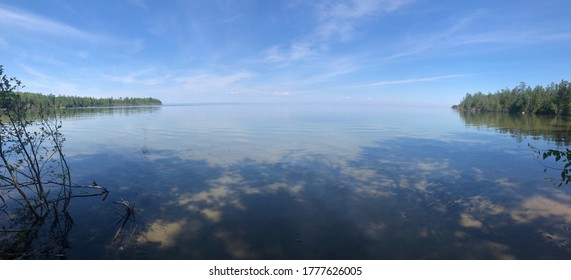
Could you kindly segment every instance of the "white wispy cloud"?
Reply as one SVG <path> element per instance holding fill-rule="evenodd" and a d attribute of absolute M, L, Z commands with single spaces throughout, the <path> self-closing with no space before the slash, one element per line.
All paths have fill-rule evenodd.
<path fill-rule="evenodd" d="M 23 80 L 25 87 L 30 88 L 35 91 L 46 93 L 67 94 L 75 94 L 79 92 L 79 87 L 77 84 L 67 81 L 61 80 L 61 78 L 46 73 L 36 68 L 29 65 L 23 64 L 17 65 L 22 69 L 29 75 L 31 79 Z"/>
<path fill-rule="evenodd" d="M 313 6 L 316 25 L 309 29 L 308 33 L 297 38 L 288 45 L 284 46 L 275 45 L 265 50 L 264 56 L 267 62 L 280 62 L 284 63 L 308 59 L 317 56 L 325 50 L 327 50 L 329 45 L 338 41 L 346 42 L 353 39 L 355 31 L 359 26 L 372 18 L 379 17 L 397 10 L 414 1 L 412 0 L 337 0 L 321 2 Z"/>
<path fill-rule="evenodd" d="M 128 0 L 129 3 L 143 9 L 148 10 L 148 6 L 145 0 Z"/>
<path fill-rule="evenodd" d="M 333 56 L 335 57 L 328 56 L 317 62 L 311 64 L 312 68 L 308 70 L 309 73 L 295 79 L 296 81 L 296 85 L 303 86 L 320 84 L 334 81 L 340 77 L 349 74 L 359 71 L 364 65 L 363 58 L 359 56 Z"/>
<path fill-rule="evenodd" d="M 542 44 L 558 41 L 567 41 L 571 40 L 571 32 L 555 32 L 546 29 L 544 30 L 525 30 L 527 31 L 515 30 L 492 31 L 476 34 L 468 34 L 458 35 L 455 41 L 449 42 L 448 46 L 453 47 L 478 44 L 499 44 L 511 46 L 516 46 Z"/>
<path fill-rule="evenodd" d="M 387 80 L 370 83 L 358 85 L 358 87 L 373 87 L 391 85 L 407 84 L 411 83 L 426 82 L 440 80 L 455 78 L 469 76 L 469 74 L 452 74 L 450 75 L 445 75 L 435 76 L 420 78 L 409 79 L 393 80 Z"/>
<path fill-rule="evenodd" d="M 88 51 L 82 50 L 78 51 L 75 54 L 78 58 L 85 59 L 89 58 L 90 55 Z"/>
<path fill-rule="evenodd" d="M 319 22 L 316 28 L 316 33 L 320 38 L 328 39 L 336 37 L 342 40 L 348 40 L 352 38 L 355 27 L 363 21 L 373 17 L 377 17 L 387 13 L 393 12 L 413 1 L 410 0 L 343 0 L 341 1 L 327 1 L 317 6 L 317 14 Z"/>
<path fill-rule="evenodd" d="M 310 44 L 307 43 L 293 42 L 289 48 L 283 49 L 278 46 L 273 46 L 266 50 L 265 59 L 270 62 L 287 62 L 300 60 L 308 58 L 315 55 L 317 53 Z"/>
<path fill-rule="evenodd" d="M 196 74 L 182 75 L 175 78 L 172 80 L 184 89 L 194 93 L 208 93 L 224 91 L 225 93 L 238 92 L 237 88 L 239 83 L 254 76 L 252 73 L 244 71 L 239 71 L 234 73 L 228 74 L 200 73 Z"/>
<path fill-rule="evenodd" d="M 386 60 L 392 60 L 416 55 L 442 48 L 446 45 L 451 43 L 456 35 L 471 22 L 477 18 L 476 14 L 471 14 L 473 15 L 466 16 L 457 21 L 445 30 L 440 30 L 437 32 L 433 32 L 426 34 L 418 34 L 403 42 L 399 43 L 397 47 L 398 51 L 386 58 Z"/>
<path fill-rule="evenodd" d="M 133 43 L 129 43 L 132 45 L 131 51 L 134 53 L 136 53 L 142 51 L 145 47 L 145 41 L 141 39 L 136 39 L 131 42 Z"/>
<path fill-rule="evenodd" d="M 479 11 L 462 18 L 452 24 L 446 29 L 423 34 L 418 34 L 398 43 L 395 48 L 399 50 L 385 58 L 385 60 L 392 60 L 431 54 L 450 54 L 451 50 L 459 51 L 463 48 L 470 47 L 470 53 L 476 53 L 480 52 L 502 50 L 528 46 L 537 45 L 560 41 L 567 41 L 571 40 L 571 32 L 563 30 L 555 30 L 552 28 L 543 27 L 503 26 L 483 27 L 480 23 L 493 16 Z M 477 45 L 479 48 L 472 48 Z"/>
<path fill-rule="evenodd" d="M 48 34 L 56 36 L 81 39 L 86 40 L 92 40 L 97 39 L 97 36 L 61 22 L 60 22 L 44 17 L 28 12 L 9 8 L 4 6 L 0 6 L 0 25 L 7 29 L 16 30 L 14 31 L 22 30 L 39 33 Z"/>
<path fill-rule="evenodd" d="M 170 76 L 168 75 L 161 75 L 156 73 L 156 69 L 153 67 L 149 67 L 140 70 L 129 72 L 125 74 L 119 75 L 104 75 L 104 78 L 110 81 L 114 81 L 126 85 L 139 85 L 154 86 L 163 84 L 167 82 Z"/>
<path fill-rule="evenodd" d="M 8 45 L 8 41 L 5 38 L 1 37 L 0 38 L 0 48 L 6 48 L 10 45 Z"/>
<path fill-rule="evenodd" d="M 289 96 L 292 94 L 289 92 L 274 92 L 273 95 L 282 96 Z"/>

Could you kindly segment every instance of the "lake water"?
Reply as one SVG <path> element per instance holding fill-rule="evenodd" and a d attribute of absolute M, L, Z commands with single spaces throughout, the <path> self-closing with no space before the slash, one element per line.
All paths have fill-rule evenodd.
<path fill-rule="evenodd" d="M 531 116 L 461 114 L 447 108 L 386 107 L 369 105 L 204 104 L 200 105 L 78 110 L 64 118 L 62 131 L 68 139 L 64 147 L 74 179 L 78 184 L 90 184 L 93 180 L 111 191 L 106 200 L 96 197 L 73 199 L 69 211 L 74 221 L 67 245 L 66 258 L 75 259 L 571 259 L 571 186 L 557 186 L 558 173 L 543 166 L 557 166 L 554 161 L 536 159 L 530 145 L 539 149 L 563 148 L 571 141 L 569 119 Z M 112 241 L 121 223 L 121 210 L 114 202 L 122 200 L 135 204 L 135 219 L 127 222 L 120 236 Z"/>

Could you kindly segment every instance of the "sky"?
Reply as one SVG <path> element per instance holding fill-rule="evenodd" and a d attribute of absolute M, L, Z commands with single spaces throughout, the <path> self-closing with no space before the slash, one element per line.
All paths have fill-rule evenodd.
<path fill-rule="evenodd" d="M 300 102 L 390 104 L 447 106 L 458 103 L 468 92 L 487 92 L 516 87 L 521 81 L 533 86 L 571 79 L 571 4 L 568 0 L 506 1 L 408 0 L 286 0 L 196 0 L 192 1 L 162 0 L 0 0 L 0 61 L 6 75 L 18 78 L 25 86 L 24 91 L 96 97 L 156 97 L 166 104 L 216 102 Z"/>

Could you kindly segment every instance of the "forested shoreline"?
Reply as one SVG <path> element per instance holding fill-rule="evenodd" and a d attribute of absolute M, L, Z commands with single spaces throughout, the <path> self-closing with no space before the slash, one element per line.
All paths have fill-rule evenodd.
<path fill-rule="evenodd" d="M 16 92 L 22 102 L 32 108 L 46 107 L 57 108 L 76 108 L 97 107 L 120 106 L 133 106 L 156 105 L 162 105 L 162 102 L 158 99 L 149 97 L 145 98 L 133 98 L 129 97 L 111 98 L 101 98 L 72 96 L 64 96 L 62 95 L 58 96 L 51 94 L 46 95 L 37 93 L 25 92 Z"/>
<path fill-rule="evenodd" d="M 559 83 L 552 83 L 546 86 L 537 86 L 533 88 L 523 83 L 511 89 L 507 88 L 491 93 L 485 94 L 481 92 L 473 93 L 467 93 L 463 100 L 459 104 L 452 107 L 461 111 L 482 112 L 496 112 L 517 113 L 538 114 L 561 115 L 571 115 L 571 84 L 567 81 L 563 80 Z"/>

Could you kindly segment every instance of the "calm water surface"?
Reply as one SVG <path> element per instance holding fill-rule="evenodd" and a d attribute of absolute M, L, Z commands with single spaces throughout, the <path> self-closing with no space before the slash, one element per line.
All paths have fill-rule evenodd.
<path fill-rule="evenodd" d="M 571 186 L 558 187 L 548 179 L 558 175 L 545 172 L 543 164 L 554 164 L 535 159 L 528 144 L 541 148 L 562 147 L 569 139 L 569 120 L 527 116 L 459 114 L 447 108 L 396 108 L 362 105 L 275 105 L 219 104 L 126 109 L 80 110 L 64 119 L 63 131 L 67 139 L 65 148 L 75 181 L 84 185 L 94 181 L 112 191 L 107 199 L 85 198 L 73 200 L 71 207 L 74 223 L 69 239 L 68 258 L 75 259 L 482 259 L 571 259 Z M 114 202 L 122 199 L 136 203 L 136 220 L 128 222 L 119 238 L 113 242 L 113 237 L 119 226 L 120 210 Z"/>

